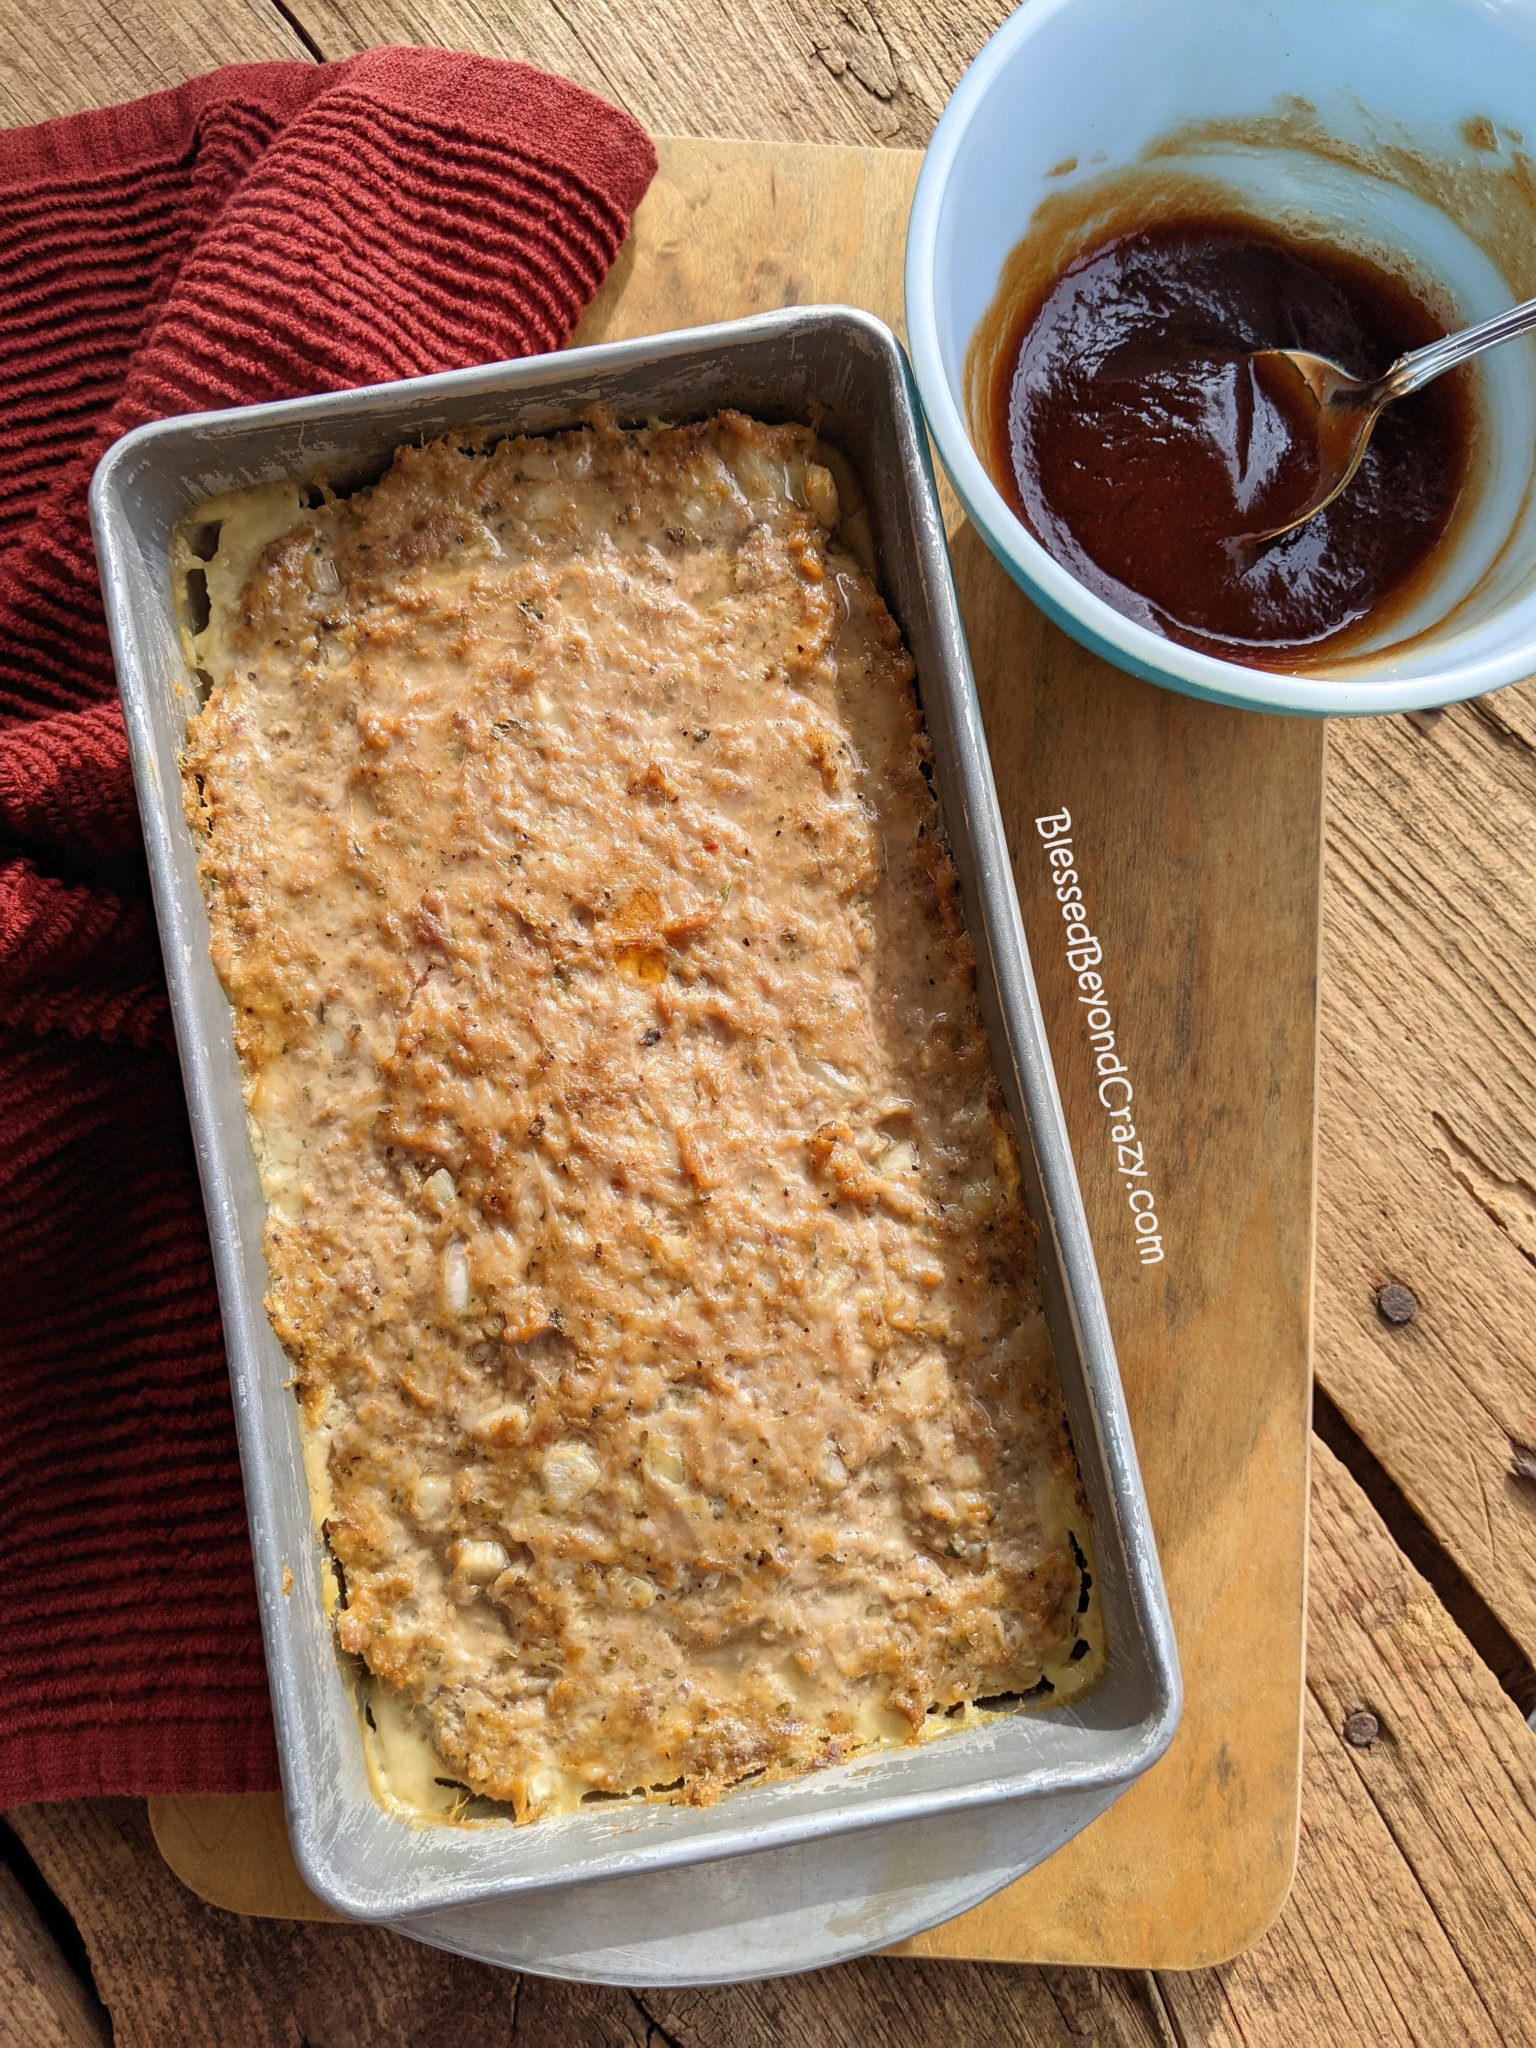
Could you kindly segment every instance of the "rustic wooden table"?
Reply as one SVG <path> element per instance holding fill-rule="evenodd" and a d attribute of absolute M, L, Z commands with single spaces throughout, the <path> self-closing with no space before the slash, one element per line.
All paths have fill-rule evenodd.
<path fill-rule="evenodd" d="M 804 2044 L 804 2048 L 937 2048 L 941 2043 L 1279 2048 L 1536 2042 L 1529 1972 L 1536 1936 L 1536 1448 L 1536 746 L 1536 683 L 1442 713 L 1336 725 L 1330 733 L 1325 900 L 1310 1648 L 1300 1862 L 1289 1903 L 1260 1944 L 1220 1970 L 1160 1975 L 884 1959 L 723 1991 L 594 1990 L 510 1977 L 372 1930 L 240 1919 L 201 1905 L 159 1861 L 140 1801 L 107 1800 L 13 1810 L 0 1834 L 0 2048 L 208 2048 L 493 2048 L 493 2044 Z M 226 61 L 336 58 L 378 41 L 432 41 L 519 57 L 577 77 L 660 131 L 922 146 L 956 79 L 1007 8 L 995 0 L 325 0 L 0 0 L 0 124 L 23 123 L 151 90 Z"/>

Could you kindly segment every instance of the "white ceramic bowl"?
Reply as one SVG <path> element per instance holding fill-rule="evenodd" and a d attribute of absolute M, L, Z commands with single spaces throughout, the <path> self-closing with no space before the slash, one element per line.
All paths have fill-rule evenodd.
<path fill-rule="evenodd" d="M 1430 581 L 1388 632 L 1303 675 L 1276 674 L 1186 649 L 1120 614 L 1053 560 L 1006 504 L 972 445 L 963 402 L 966 349 L 996 291 L 1002 266 L 1044 201 L 1143 163 L 1143 175 L 1213 181 L 1264 218 L 1353 247 L 1400 252 L 1471 323 L 1536 292 L 1536 175 L 1523 157 L 1526 138 L 1536 151 L 1536 0 L 1027 0 L 984 47 L 942 116 L 923 165 L 911 215 L 906 258 L 906 313 L 912 362 L 930 428 L 966 512 L 1020 587 L 1075 637 L 1123 668 L 1185 693 L 1252 708 L 1314 715 L 1402 710 L 1468 698 L 1536 673 L 1536 347 L 1528 337 L 1489 353 L 1474 372 L 1478 426 L 1466 500 Z M 1167 152 L 1167 139 L 1195 124 L 1208 125 Z"/>

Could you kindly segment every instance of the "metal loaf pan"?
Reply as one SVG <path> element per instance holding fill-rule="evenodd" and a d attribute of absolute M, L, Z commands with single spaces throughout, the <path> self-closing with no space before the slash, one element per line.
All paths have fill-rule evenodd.
<path fill-rule="evenodd" d="M 397 1921 L 426 1940 L 524 1967 L 621 1982 L 710 1981 L 815 1966 L 889 1943 L 962 1910 L 1041 1860 L 1102 1810 L 1167 1747 L 1179 1717 L 1180 1685 L 1174 1642 L 1111 1340 L 1026 948 L 922 427 L 904 354 L 887 328 L 862 312 L 825 306 L 333 395 L 154 422 L 126 435 L 101 461 L 90 504 L 221 1299 L 290 1832 L 312 1890 L 349 1917 Z M 187 509 L 216 492 L 282 477 L 325 474 L 340 487 L 380 475 L 398 444 L 466 426 L 540 433 L 577 422 L 598 402 L 624 422 L 695 417 L 728 404 L 767 418 L 810 419 L 852 465 L 867 500 L 880 585 L 915 657 L 943 817 L 960 878 L 994 1063 L 1018 1129 L 1062 1381 L 1092 1512 L 1109 1653 L 1107 1679 L 1077 1707 L 1029 1711 L 788 1782 L 743 1788 L 711 1808 L 607 1804 L 533 1825 L 412 1826 L 385 1813 L 370 1794 L 354 1706 L 321 1602 L 322 1552 L 312 1527 L 288 1365 L 264 1314 L 263 1201 L 247 1133 L 227 1001 L 213 970 L 191 836 L 182 818 L 178 759 L 190 710 L 167 566 L 171 530 Z"/>

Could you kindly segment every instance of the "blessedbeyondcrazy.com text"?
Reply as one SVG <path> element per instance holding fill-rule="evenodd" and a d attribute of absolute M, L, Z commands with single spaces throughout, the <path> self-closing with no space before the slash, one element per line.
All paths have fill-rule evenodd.
<path fill-rule="evenodd" d="M 1071 834 L 1073 826 L 1068 810 L 1035 819 L 1051 867 L 1055 896 L 1065 924 L 1067 962 L 1074 975 L 1098 1074 L 1097 1095 L 1108 1119 L 1108 1137 L 1127 1190 L 1139 1258 L 1145 1266 L 1163 1262 L 1164 1251 L 1155 1198 L 1148 1187 L 1143 1145 L 1129 1111 L 1135 1093 L 1128 1069 L 1119 1055 L 1112 1015 L 1105 999 L 1102 944 L 1090 929 Z"/>

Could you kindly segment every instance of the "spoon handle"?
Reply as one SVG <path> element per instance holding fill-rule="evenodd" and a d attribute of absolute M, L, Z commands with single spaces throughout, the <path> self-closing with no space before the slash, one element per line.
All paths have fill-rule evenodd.
<path fill-rule="evenodd" d="M 1485 349 L 1536 327 L 1536 298 L 1515 305 L 1488 320 L 1404 355 L 1387 371 L 1381 381 L 1387 397 L 1394 400 L 1413 394 L 1448 370 L 1457 367 Z"/>

